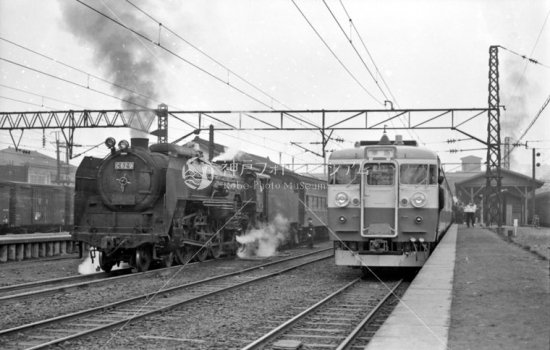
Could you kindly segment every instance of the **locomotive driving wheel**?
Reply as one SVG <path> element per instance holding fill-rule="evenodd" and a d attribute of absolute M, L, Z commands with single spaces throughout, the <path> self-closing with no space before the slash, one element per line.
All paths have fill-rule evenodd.
<path fill-rule="evenodd" d="M 210 248 L 205 244 L 203 246 L 199 248 L 200 247 L 195 248 L 197 249 L 195 253 L 195 259 L 200 262 L 202 262 L 206 260 L 208 256 Z"/>
<path fill-rule="evenodd" d="M 175 251 L 175 255 L 176 261 L 179 264 L 184 265 L 188 263 L 191 259 L 193 255 L 193 251 L 192 250 L 189 246 L 186 245 L 182 247 L 178 247 Z"/>
<path fill-rule="evenodd" d="M 140 272 L 148 271 L 152 261 L 152 252 L 150 247 L 148 246 L 142 246 L 136 249 L 135 258 L 135 262 L 137 270 Z"/>

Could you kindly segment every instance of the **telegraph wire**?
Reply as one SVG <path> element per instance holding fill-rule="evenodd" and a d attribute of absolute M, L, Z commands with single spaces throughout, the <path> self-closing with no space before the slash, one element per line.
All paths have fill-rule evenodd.
<path fill-rule="evenodd" d="M 379 104 L 382 105 L 384 104 L 376 98 L 371 92 L 367 90 L 364 86 L 346 66 L 323 38 L 317 30 L 309 20 L 305 14 L 297 4 L 295 0 L 291 0 L 294 5 L 308 24 L 325 46 L 331 53 L 344 69 L 361 88 L 374 100 Z"/>
<path fill-rule="evenodd" d="M 218 65 L 226 70 L 233 75 L 267 97 L 278 103 L 286 108 L 291 109 L 291 108 L 287 106 L 245 78 L 219 61 L 214 58 L 203 50 L 202 50 L 165 25 L 163 24 L 145 11 L 133 3 L 129 0 L 126 0 L 129 4 L 163 28 L 167 31 L 175 36 L 197 51 L 199 52 Z"/>
<path fill-rule="evenodd" d="M 47 106 L 25 101 L 17 99 L 4 96 L 0 96 L 0 98 L 17 102 L 29 105 L 37 106 L 42 108 L 46 108 L 52 110 L 55 108 Z"/>
<path fill-rule="evenodd" d="M 177 58 L 216 80 L 228 86 L 258 103 L 268 108 L 273 109 L 273 108 L 259 99 L 239 88 L 229 82 L 224 80 L 205 69 L 195 64 L 158 42 L 156 42 L 145 35 L 132 28 L 85 3 L 80 0 L 75 0 L 79 3 L 107 19 L 131 32 L 140 38 L 158 47 Z M 298 120 L 318 129 L 318 126 L 308 121 L 289 114 L 286 114 L 292 118 Z"/>
<path fill-rule="evenodd" d="M 162 23 L 144 10 L 139 7 L 133 3 L 129 0 L 125 1 L 144 15 L 159 25 L 159 29 L 161 27 L 181 40 L 194 49 L 199 52 L 218 65 L 226 70 L 230 73 L 256 90 L 273 101 L 277 102 L 279 104 L 288 109 L 293 109 L 268 93 L 263 90 L 242 76 L 219 61 L 214 58 L 203 50 L 202 50 Z M 269 106 L 268 107 L 273 110 L 273 107 Z"/>
<path fill-rule="evenodd" d="M 21 92 L 39 97 L 50 100 L 62 103 L 71 105 L 85 109 L 87 109 L 87 107 L 69 102 L 67 101 L 61 100 L 51 97 L 35 93 L 21 89 L 5 85 L 0 83 L 0 86 L 6 88 Z"/>
<path fill-rule="evenodd" d="M 293 109 L 268 93 L 263 90 L 242 76 L 219 61 L 214 58 L 203 50 L 198 47 L 190 42 L 161 22 L 141 8 L 129 0 L 125 1 L 141 13 L 159 25 L 159 28 L 163 28 L 167 31 L 175 36 L 197 51 L 199 52 L 218 65 L 223 68 L 229 73 L 236 77 L 267 97 L 288 109 Z M 274 109 L 271 106 L 270 109 Z"/>
<path fill-rule="evenodd" d="M 75 0 L 81 4 L 102 16 L 102 17 L 106 18 L 133 33 L 140 38 L 144 39 L 146 41 L 155 45 L 181 60 L 187 63 L 215 79 L 229 86 L 243 94 L 248 97 L 269 108 L 273 110 L 273 108 L 251 95 L 211 73 L 186 59 L 179 55 L 173 51 L 160 44 L 160 42 L 157 43 L 153 40 L 133 29 L 121 22 L 86 4 L 79 0 Z M 318 126 L 308 121 L 287 113 L 286 115 L 309 125 L 316 128 L 320 128 Z M 298 123 L 302 125 L 304 124 Z"/>
<path fill-rule="evenodd" d="M 116 87 L 127 91 L 144 98 L 157 102 L 160 102 L 156 100 L 139 92 L 106 79 L 90 73 L 83 70 L 75 67 L 51 57 L 37 51 L 16 43 L 0 36 L 0 40 L 7 42 L 17 47 L 35 54 L 43 58 L 45 58 L 54 62 L 61 65 L 96 79 Z"/>
<path fill-rule="evenodd" d="M 1 57 L 0 58 L 1 61 L 4 61 L 23 68 L 39 73 L 58 80 L 77 86 L 81 87 L 94 92 L 128 103 L 145 109 L 150 109 L 147 107 L 128 100 L 121 98 L 115 96 L 101 91 L 69 80 L 40 70 L 26 65 L 21 64 L 5 58 Z"/>
<path fill-rule="evenodd" d="M 518 56 L 523 59 L 528 61 L 528 63 L 532 63 L 533 64 L 542 66 L 546 68 L 550 69 L 550 66 L 547 65 L 535 59 L 519 53 L 515 51 L 499 45 L 499 47 L 513 54 Z M 530 57 L 532 55 L 531 53 Z"/>

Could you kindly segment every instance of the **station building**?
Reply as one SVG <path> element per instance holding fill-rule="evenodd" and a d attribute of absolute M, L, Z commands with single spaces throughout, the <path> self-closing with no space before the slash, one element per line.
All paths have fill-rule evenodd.
<path fill-rule="evenodd" d="M 544 182 L 511 170 L 501 168 L 502 184 L 501 188 L 503 201 L 502 211 L 503 225 L 513 225 L 515 219 L 517 219 L 519 225 L 528 225 L 532 223 L 534 214 L 533 209 L 535 191 L 543 186 Z M 482 158 L 474 156 L 461 157 L 463 171 L 446 173 L 459 205 L 474 202 L 478 208 L 476 215 L 480 221 L 484 217 L 483 198 L 485 193 L 486 183 L 485 171 L 481 169 L 481 162 Z"/>
<path fill-rule="evenodd" d="M 0 181 L 11 181 L 35 184 L 44 185 L 59 185 L 57 184 L 74 185 L 74 180 L 76 171 L 76 167 L 61 161 L 58 163 L 57 159 L 48 156 L 35 151 L 30 151 L 10 147 L 0 150 Z"/>

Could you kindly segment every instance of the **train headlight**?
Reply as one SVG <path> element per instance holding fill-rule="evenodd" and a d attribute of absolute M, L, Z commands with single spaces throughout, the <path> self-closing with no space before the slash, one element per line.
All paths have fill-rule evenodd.
<path fill-rule="evenodd" d="M 344 207 L 348 205 L 349 203 L 349 198 L 347 194 L 343 192 L 339 192 L 335 197 L 335 204 L 339 207 Z"/>
<path fill-rule="evenodd" d="M 129 144 L 127 140 L 121 140 L 118 144 L 119 148 L 121 151 L 125 151 L 129 148 Z"/>
<path fill-rule="evenodd" d="M 112 149 L 116 144 L 116 140 L 112 137 L 108 137 L 105 141 L 105 145 L 110 149 Z"/>
<path fill-rule="evenodd" d="M 411 198 L 411 203 L 414 207 L 419 208 L 425 206 L 426 202 L 426 196 L 424 193 L 418 192 L 417 191 Z"/>
<path fill-rule="evenodd" d="M 339 222 L 342 224 L 346 223 L 347 220 L 346 217 L 342 216 L 339 217 Z"/>

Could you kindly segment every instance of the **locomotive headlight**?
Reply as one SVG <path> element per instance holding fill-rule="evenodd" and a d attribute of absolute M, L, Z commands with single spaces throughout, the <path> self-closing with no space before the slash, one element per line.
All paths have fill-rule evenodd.
<path fill-rule="evenodd" d="M 426 196 L 424 193 L 418 192 L 417 191 L 411 198 L 411 203 L 414 207 L 418 208 L 423 207 L 426 203 Z"/>
<path fill-rule="evenodd" d="M 127 140 L 121 140 L 118 144 L 120 150 L 124 151 L 128 149 L 129 148 L 129 144 Z"/>
<path fill-rule="evenodd" d="M 105 141 L 105 145 L 110 149 L 112 149 L 116 144 L 116 140 L 112 137 L 108 137 Z"/>
<path fill-rule="evenodd" d="M 349 198 L 347 194 L 343 192 L 341 192 L 337 194 L 335 198 L 335 204 L 340 207 L 344 207 L 348 205 L 349 203 Z"/>
<path fill-rule="evenodd" d="M 342 224 L 346 223 L 347 220 L 346 217 L 342 216 L 339 217 L 339 222 Z"/>

